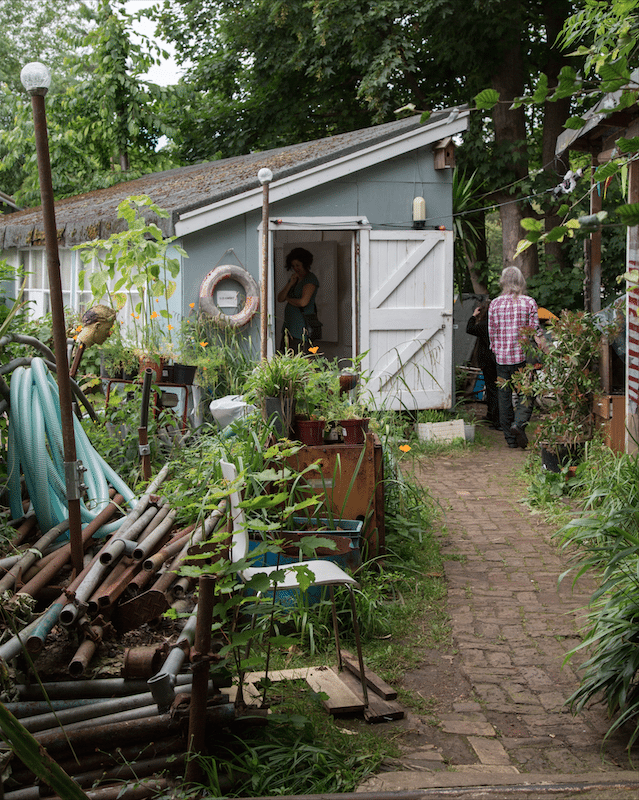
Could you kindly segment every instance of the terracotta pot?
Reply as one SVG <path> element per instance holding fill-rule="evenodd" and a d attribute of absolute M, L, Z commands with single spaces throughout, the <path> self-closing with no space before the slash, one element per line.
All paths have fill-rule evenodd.
<path fill-rule="evenodd" d="M 323 444 L 324 438 L 324 431 L 326 423 L 322 420 L 308 420 L 300 419 L 295 421 L 295 434 L 298 440 L 308 446 L 319 446 Z"/>
<path fill-rule="evenodd" d="M 369 422 L 369 418 L 355 419 L 341 420 L 338 424 L 342 429 L 343 440 L 345 444 L 363 444 L 365 441 L 366 433 L 368 429 Z"/>
<path fill-rule="evenodd" d="M 140 371 L 140 375 L 143 376 L 146 369 L 151 369 L 155 372 L 154 382 L 159 383 L 162 379 L 162 373 L 163 367 L 161 361 L 158 361 L 150 356 L 140 356 L 139 361 Z"/>

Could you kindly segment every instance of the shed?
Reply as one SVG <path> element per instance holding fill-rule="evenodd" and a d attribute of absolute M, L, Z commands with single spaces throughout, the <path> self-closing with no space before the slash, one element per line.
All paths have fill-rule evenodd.
<path fill-rule="evenodd" d="M 452 341 L 453 319 L 452 138 L 466 129 L 468 112 L 465 108 L 436 112 L 423 124 L 418 116 L 297 145 L 151 174 L 107 188 L 58 201 L 55 205 L 66 304 L 81 311 L 89 298 L 77 289 L 77 274 L 82 265 L 72 245 L 107 236 L 118 229 L 117 204 L 129 195 L 147 194 L 170 214 L 167 220 L 156 220 L 166 235 L 174 235 L 188 254 L 182 265 L 173 313 L 188 315 L 190 304 L 198 302 L 207 274 L 226 263 L 244 269 L 259 282 L 262 262 L 263 191 L 256 174 L 264 166 L 272 170 L 266 231 L 267 309 L 260 309 L 243 330 L 259 343 L 261 313 L 267 312 L 269 353 L 278 347 L 284 305 L 276 303 L 277 291 L 285 284 L 284 258 L 292 247 L 303 246 L 314 254 L 313 270 L 319 279 L 318 314 L 323 324 L 321 351 L 329 358 L 350 359 L 360 357 L 376 402 L 392 409 L 449 408 L 454 400 Z M 22 263 L 30 273 L 27 294 L 41 314 L 49 309 L 40 209 L 28 209 L 0 217 L 0 250 L 12 264 Z M 213 300 L 226 315 L 234 315 L 243 304 L 242 285 L 231 279 L 215 284 Z M 426 219 L 413 221 L 414 198 L 425 198 Z"/>
<path fill-rule="evenodd" d="M 610 366 L 607 358 L 603 358 L 602 369 L 604 394 L 595 405 L 595 412 L 603 418 L 611 433 L 608 438 L 610 445 L 628 453 L 637 453 L 639 438 L 639 283 L 626 282 L 625 380 L 624 396 L 611 394 Z M 631 139 L 639 135 L 639 108 L 637 104 L 615 111 L 622 94 L 621 90 L 606 95 L 584 116 L 586 123 L 578 130 L 566 130 L 558 137 L 556 151 L 558 155 L 567 150 L 591 153 L 591 176 L 599 165 L 607 163 L 618 155 L 617 142 L 622 138 Z M 590 235 L 586 250 L 587 307 L 594 312 L 600 311 L 601 263 L 601 233 L 596 229 Z M 626 271 L 635 270 L 639 267 L 639 225 L 628 228 L 626 251 Z M 628 178 L 627 201 L 630 205 L 639 202 L 639 163 L 635 158 L 628 161 Z M 595 214 L 602 209 L 601 195 L 591 178 L 590 201 L 590 213 Z M 633 72 L 634 81 L 639 76 Z"/>

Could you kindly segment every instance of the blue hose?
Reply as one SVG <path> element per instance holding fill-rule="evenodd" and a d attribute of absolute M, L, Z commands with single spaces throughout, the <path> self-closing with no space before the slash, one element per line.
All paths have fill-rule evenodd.
<path fill-rule="evenodd" d="M 68 509 L 64 468 L 64 453 L 58 387 L 42 359 L 33 358 L 30 368 L 18 367 L 12 374 L 10 389 L 11 404 L 10 410 L 8 466 L 8 486 L 12 518 L 20 518 L 23 514 L 19 474 L 22 469 L 30 499 L 41 530 L 50 530 L 68 517 Z M 109 485 L 122 495 L 127 506 L 136 499 L 133 492 L 95 450 L 78 420 L 73 418 L 77 459 L 85 465 L 84 482 L 87 486 L 86 499 L 82 498 L 80 504 L 81 518 L 84 526 L 92 521 L 110 502 Z M 118 529 L 123 520 L 117 520 L 101 527 L 96 535 L 105 536 Z"/>

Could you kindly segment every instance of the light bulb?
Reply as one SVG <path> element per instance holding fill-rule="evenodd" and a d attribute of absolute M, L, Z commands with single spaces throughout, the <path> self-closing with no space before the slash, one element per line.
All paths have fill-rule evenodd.
<path fill-rule="evenodd" d="M 23 67 L 20 74 L 21 82 L 29 94 L 40 93 L 38 90 L 43 90 L 45 94 L 51 83 L 51 75 L 49 69 L 43 64 L 39 62 L 30 62 Z"/>

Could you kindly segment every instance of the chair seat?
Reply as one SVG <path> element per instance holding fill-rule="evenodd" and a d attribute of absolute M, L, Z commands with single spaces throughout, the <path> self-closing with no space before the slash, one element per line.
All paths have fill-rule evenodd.
<path fill-rule="evenodd" d="M 242 580 L 248 581 L 255 575 L 264 574 L 268 575 L 279 570 L 284 572 L 284 579 L 277 582 L 277 587 L 291 589 L 300 587 L 297 572 L 294 567 L 302 566 L 306 567 L 315 575 L 311 583 L 316 586 L 335 584 L 349 585 L 357 585 L 357 581 L 346 573 L 343 569 L 333 562 L 318 559 L 277 566 L 248 567 L 240 572 Z"/>

